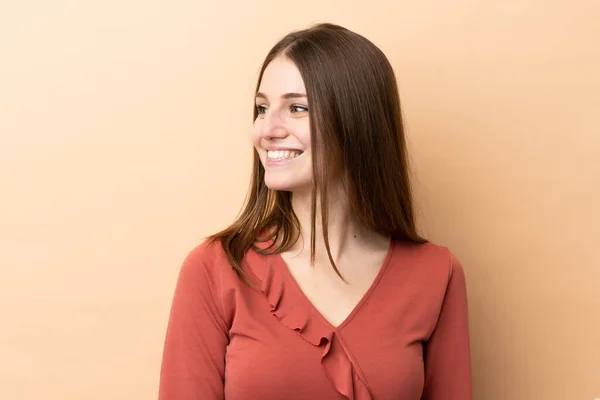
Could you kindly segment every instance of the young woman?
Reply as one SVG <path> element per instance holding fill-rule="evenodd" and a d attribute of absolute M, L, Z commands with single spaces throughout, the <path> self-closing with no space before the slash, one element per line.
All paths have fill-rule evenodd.
<path fill-rule="evenodd" d="M 466 282 L 462 266 L 447 248 L 425 241 L 416 231 L 398 92 L 393 70 L 383 53 L 366 38 L 335 24 L 321 24 L 286 35 L 267 55 L 258 79 L 252 137 L 255 149 L 252 185 L 244 210 L 230 227 L 208 238 L 188 255 L 182 266 L 173 301 L 164 348 L 159 394 L 160 400 L 266 400 L 277 399 L 468 400 L 472 399 Z"/>

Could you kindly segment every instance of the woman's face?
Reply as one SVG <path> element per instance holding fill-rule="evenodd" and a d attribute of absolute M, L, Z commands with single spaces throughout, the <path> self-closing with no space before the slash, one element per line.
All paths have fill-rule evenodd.
<path fill-rule="evenodd" d="M 256 104 L 258 116 L 254 122 L 252 137 L 253 143 L 265 170 L 265 183 L 270 189 L 297 192 L 310 190 L 312 183 L 312 164 L 308 105 L 304 83 L 299 71 L 294 63 L 279 56 L 269 63 L 264 72 L 256 98 Z"/>

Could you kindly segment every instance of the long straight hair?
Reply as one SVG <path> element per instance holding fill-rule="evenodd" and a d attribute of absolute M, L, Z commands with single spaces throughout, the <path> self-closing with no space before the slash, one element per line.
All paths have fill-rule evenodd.
<path fill-rule="evenodd" d="M 315 258 L 315 238 L 317 210 L 319 204 L 322 230 L 330 263 L 337 274 L 343 279 L 332 258 L 328 237 L 328 185 L 334 173 L 341 171 L 350 213 L 368 229 L 398 240 L 420 243 L 426 242 L 416 230 L 405 138 L 396 79 L 390 63 L 381 50 L 366 38 L 343 27 L 329 23 L 321 23 L 306 29 L 292 32 L 281 39 L 270 51 L 262 64 L 255 92 L 258 92 L 265 69 L 274 58 L 283 57 L 293 62 L 299 70 L 306 88 L 310 119 L 311 150 L 313 155 L 313 173 L 311 227 L 311 263 Z M 282 252 L 294 245 L 300 232 L 298 219 L 292 208 L 292 193 L 285 191 L 270 190 L 264 183 L 265 170 L 255 149 L 251 184 L 244 207 L 235 221 L 227 228 L 209 237 L 211 241 L 219 240 L 234 270 L 247 282 L 241 263 L 246 252 L 250 249 L 266 254 Z M 267 249 L 258 249 L 257 243 L 273 240 Z M 259 115 L 255 106 L 254 119 Z"/>

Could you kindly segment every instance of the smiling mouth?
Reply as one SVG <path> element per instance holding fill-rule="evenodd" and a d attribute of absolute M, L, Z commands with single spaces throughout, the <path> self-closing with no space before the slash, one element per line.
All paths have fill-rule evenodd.
<path fill-rule="evenodd" d="M 302 151 L 290 150 L 276 150 L 274 151 L 267 151 L 267 159 L 273 161 L 275 161 L 293 159 L 297 157 L 303 153 Z"/>

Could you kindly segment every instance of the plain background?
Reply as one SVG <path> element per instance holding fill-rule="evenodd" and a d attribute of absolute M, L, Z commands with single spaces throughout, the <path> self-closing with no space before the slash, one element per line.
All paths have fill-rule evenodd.
<path fill-rule="evenodd" d="M 600 1 L 417 1 L 375 0 L 364 2 L 308 0 L 300 2 L 266 1 L 49 1 L 0 1 L 0 10 L 0 399 L 156 399 L 163 340 L 174 284 L 183 257 L 208 234 L 227 225 L 237 215 L 248 186 L 252 150 L 248 138 L 252 117 L 252 93 L 260 64 L 270 47 L 288 31 L 324 21 L 339 23 L 368 37 L 387 54 L 397 72 L 413 166 L 420 225 L 427 238 L 451 248 L 462 262 L 467 273 L 476 400 L 591 400 L 600 394 L 600 68 Z"/>

